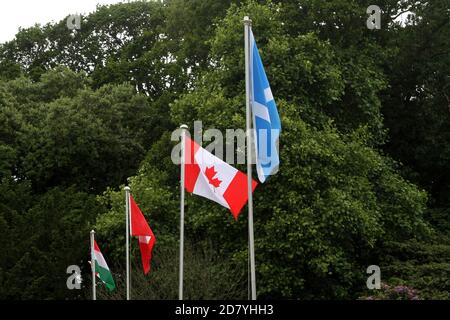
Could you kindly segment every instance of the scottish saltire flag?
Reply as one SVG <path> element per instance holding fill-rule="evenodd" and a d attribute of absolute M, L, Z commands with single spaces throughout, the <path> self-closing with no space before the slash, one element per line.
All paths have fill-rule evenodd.
<path fill-rule="evenodd" d="M 263 184 L 267 178 L 278 171 L 279 164 L 278 143 L 281 130 L 281 124 L 276 105 L 258 50 L 252 31 L 250 33 L 250 40 L 251 74 L 250 74 L 252 85 L 251 100 L 253 119 L 253 126 L 256 139 L 256 163 L 258 178 Z"/>

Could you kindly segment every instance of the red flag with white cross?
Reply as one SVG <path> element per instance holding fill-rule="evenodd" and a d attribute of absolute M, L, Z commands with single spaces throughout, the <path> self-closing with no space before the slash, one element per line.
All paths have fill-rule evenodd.
<path fill-rule="evenodd" d="M 132 236 L 136 236 L 138 237 L 141 255 L 141 260 L 143 265 L 144 273 L 147 274 L 150 270 L 150 264 L 152 256 L 152 250 L 156 240 L 154 235 L 144 216 L 131 195 L 130 196 L 130 212 L 131 234 Z"/>

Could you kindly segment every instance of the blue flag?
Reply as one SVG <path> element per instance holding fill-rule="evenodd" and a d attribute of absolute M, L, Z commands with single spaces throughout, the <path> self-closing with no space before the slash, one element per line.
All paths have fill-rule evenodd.
<path fill-rule="evenodd" d="M 276 105 L 258 50 L 254 37 L 251 31 L 250 38 L 250 42 L 251 72 L 250 76 L 252 85 L 251 100 L 253 119 L 253 126 L 256 139 L 256 163 L 258 178 L 263 184 L 267 178 L 278 171 L 279 163 L 278 145 L 281 128 L 281 124 Z"/>

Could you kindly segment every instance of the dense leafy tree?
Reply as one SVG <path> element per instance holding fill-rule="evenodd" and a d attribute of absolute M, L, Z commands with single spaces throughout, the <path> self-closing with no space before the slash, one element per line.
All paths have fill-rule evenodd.
<path fill-rule="evenodd" d="M 382 0 L 377 3 L 383 11 L 381 31 L 366 29 L 367 10 L 370 0 L 307 0 L 265 1 L 168 0 L 164 1 L 138 1 L 98 7 L 94 13 L 82 17 L 82 30 L 68 30 L 65 21 L 20 30 L 14 40 L 0 45 L 0 271 L 0 298 L 82 298 L 89 295 L 86 290 L 78 294 L 65 289 L 66 267 L 72 263 L 87 267 L 88 231 L 95 226 L 122 289 L 124 241 L 123 185 L 129 183 L 158 240 L 151 277 L 134 274 L 141 285 L 136 287 L 137 298 L 175 298 L 179 199 L 179 167 L 172 163 L 170 133 L 181 124 L 202 120 L 204 129 L 245 128 L 243 16 L 251 15 L 253 28 L 283 123 L 280 172 L 258 187 L 254 193 L 258 291 L 261 298 L 343 299 L 363 297 L 367 265 L 379 263 L 388 282 L 416 287 L 424 298 L 448 298 L 448 265 L 442 257 L 450 251 L 448 154 L 449 56 L 449 0 L 425 1 Z M 187 279 L 187 295 L 192 298 L 245 298 L 247 294 L 247 219 L 245 209 L 236 222 L 227 210 L 203 198 L 187 196 L 186 203 Z M 395 18 L 406 10 L 414 14 L 402 23 Z M 139 265 L 138 246 L 132 246 L 133 262 Z M 103 297 L 115 299 L 123 297 L 120 291 Z M 145 286 L 145 280 L 151 279 L 154 287 Z"/>
<path fill-rule="evenodd" d="M 429 190 L 433 197 L 433 206 L 447 206 L 450 202 L 449 193 L 450 189 L 449 162 L 450 106 L 450 2 L 446 0 L 432 1 L 417 1 L 412 10 L 415 15 L 406 21 L 407 25 L 399 31 L 397 37 L 390 39 L 389 45 L 396 50 L 397 57 L 385 64 L 386 72 L 389 77 L 390 88 L 383 94 L 383 110 L 386 120 L 386 125 L 390 131 L 390 140 L 385 149 L 391 154 L 410 168 L 409 176 Z"/>
<path fill-rule="evenodd" d="M 212 57 L 216 65 L 202 75 L 194 92 L 186 94 L 172 104 L 171 114 L 174 124 L 202 119 L 204 127 L 225 128 L 244 128 L 244 104 L 242 28 L 241 17 L 251 11 L 255 29 L 269 74 L 281 75 L 273 83 L 273 91 L 277 93 L 283 126 L 283 137 L 280 172 L 266 185 L 259 186 L 254 195 L 255 207 L 258 284 L 261 297 L 342 298 L 354 297 L 364 281 L 364 270 L 386 241 L 401 241 L 412 238 L 422 238 L 429 235 L 429 228 L 423 217 L 427 195 L 395 173 L 397 165 L 370 148 L 373 131 L 367 129 L 368 123 L 363 121 L 354 133 L 343 134 L 334 129 L 330 117 L 321 107 L 332 106 L 338 101 L 346 100 L 342 81 L 363 87 L 376 97 L 380 87 L 372 77 L 356 79 L 345 74 L 346 62 L 332 60 L 333 49 L 327 41 L 321 40 L 312 34 L 289 38 L 284 29 L 275 6 L 266 6 L 250 3 L 247 7 L 232 6 L 224 20 L 219 24 L 212 42 Z M 166 233 L 174 234 L 176 230 L 177 182 L 173 177 L 179 174 L 175 165 L 170 166 L 169 136 L 163 136 L 160 144 L 155 144 L 138 175 L 131 180 L 131 186 L 152 223 L 157 226 L 163 221 L 161 237 L 166 240 Z M 196 241 L 203 239 L 215 239 L 214 244 L 221 255 L 226 255 L 245 270 L 247 245 L 245 212 L 236 223 L 227 211 L 201 198 L 187 197 L 187 237 Z M 108 214 L 100 216 L 98 226 L 107 234 L 123 228 L 120 200 Z M 118 200 L 124 196 L 120 193 L 112 193 L 107 198 Z M 319 128 L 310 127 L 302 117 Z M 170 242 L 163 241 L 160 246 L 170 246 Z M 160 212 L 174 212 L 162 217 Z M 123 254 L 120 246 L 114 249 Z M 283 85 L 285 79 L 290 86 Z"/>
<path fill-rule="evenodd" d="M 69 265 L 78 265 L 84 269 L 89 252 L 89 231 L 99 207 L 94 196 L 77 192 L 73 189 L 63 189 L 57 188 L 49 191 L 27 209 L 25 203 L 17 204 L 7 225 L 2 231 L 6 233 L 10 245 L 4 259 L 0 260 L 3 271 L 3 283 L 2 288 L 8 288 L 2 294 L 2 298 L 45 299 L 50 297 L 62 299 L 66 297 L 76 297 L 81 293 L 74 291 L 69 291 L 66 286 L 67 275 L 66 270 Z M 25 196 L 19 192 L 5 194 L 10 197 L 9 202 L 19 201 Z"/>
<path fill-rule="evenodd" d="M 21 179 L 30 179 L 38 190 L 59 185 L 69 186 L 75 184 L 82 190 L 98 192 L 104 190 L 107 186 L 125 182 L 127 177 L 131 175 L 143 157 L 145 148 L 151 143 L 152 111 L 145 96 L 136 94 L 135 89 L 127 85 L 107 85 L 94 92 L 87 86 L 88 80 L 83 76 L 63 68 L 57 68 L 42 75 L 40 82 L 32 82 L 24 78 L 19 78 L 3 84 L 6 99 L 11 102 L 2 104 L 2 135 L 3 161 L 7 161 L 16 155 L 13 171 Z"/>

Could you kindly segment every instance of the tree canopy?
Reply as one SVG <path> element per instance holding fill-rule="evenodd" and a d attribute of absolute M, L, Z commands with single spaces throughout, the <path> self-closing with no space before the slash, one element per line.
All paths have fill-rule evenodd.
<path fill-rule="evenodd" d="M 283 130 L 280 140 L 281 170 L 254 191 L 256 259 L 259 298 L 320 299 L 356 299 L 373 294 L 366 289 L 367 266 L 380 265 L 384 282 L 414 287 L 422 298 L 449 298 L 449 262 L 442 258 L 450 252 L 449 134 L 450 130 L 450 1 L 379 1 L 383 21 L 380 31 L 366 28 L 368 1 L 320 0 L 255 1 L 169 0 L 164 1 L 138 1 L 98 7 L 94 13 L 82 17 L 81 30 L 68 30 L 65 21 L 21 29 L 13 40 L 0 45 L 0 243 L 0 299 L 81 299 L 89 297 L 89 281 L 84 282 L 82 291 L 66 289 L 66 268 L 73 263 L 89 269 L 89 230 L 94 228 L 114 276 L 120 279 L 124 271 L 124 185 L 129 185 L 157 238 L 152 271 L 148 277 L 133 273 L 142 285 L 136 289 L 136 299 L 175 299 L 179 214 L 179 167 L 171 162 L 171 132 L 181 124 L 201 120 L 205 129 L 245 129 L 245 92 L 243 16 L 251 16 L 253 30 L 278 107 Z M 245 298 L 247 294 L 247 215 L 244 210 L 236 222 L 228 211 L 203 198 L 186 196 L 187 279 L 187 298 Z M 99 291 L 104 298 L 121 299 L 124 294 Z M 133 246 L 132 263 L 139 263 L 138 246 Z M 404 11 L 412 14 L 401 22 L 396 17 Z M 118 289 L 123 290 L 123 282 L 118 280 Z"/>

